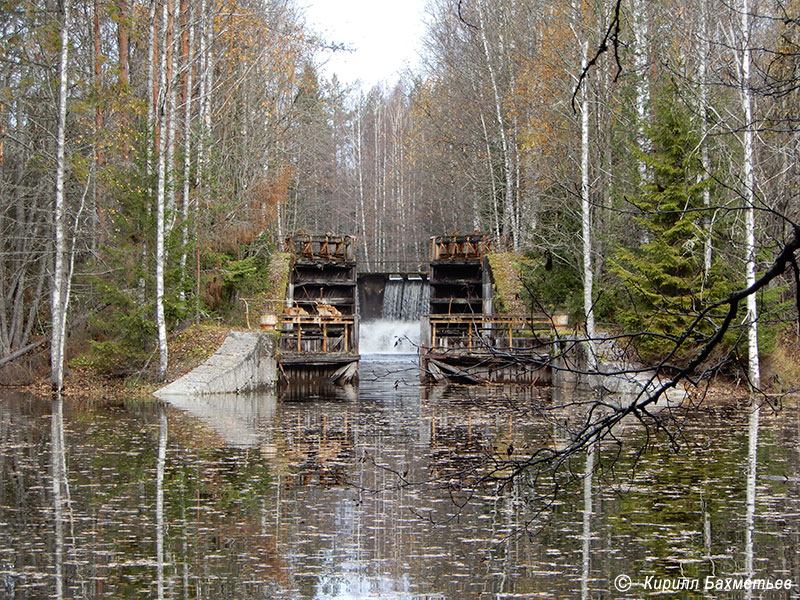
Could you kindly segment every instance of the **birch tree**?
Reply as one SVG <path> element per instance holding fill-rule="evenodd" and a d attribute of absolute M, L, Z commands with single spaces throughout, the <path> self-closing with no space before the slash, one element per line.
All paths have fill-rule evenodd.
<path fill-rule="evenodd" d="M 162 3 L 161 26 L 161 45 L 158 64 L 159 86 L 156 123 L 158 130 L 156 208 L 156 255 L 155 259 L 156 275 L 156 319 L 158 334 L 159 363 L 158 374 L 159 381 L 163 381 L 166 377 L 168 362 L 167 329 L 164 306 L 165 284 L 165 206 L 167 190 L 166 155 L 168 138 L 167 121 L 170 117 L 167 113 L 168 109 L 169 85 L 167 75 L 169 15 L 167 1 Z"/>
<path fill-rule="evenodd" d="M 55 199 L 53 217 L 55 254 L 54 259 L 51 305 L 51 382 L 54 389 L 59 392 L 63 387 L 66 335 L 66 325 L 69 300 L 69 284 L 67 276 L 66 251 L 67 246 L 65 185 L 66 169 L 66 136 L 67 102 L 69 73 L 68 66 L 70 38 L 69 33 L 71 4 L 70 0 L 64 0 L 62 7 L 61 44 L 59 66 L 58 127 L 56 143 L 56 176 Z"/>
<path fill-rule="evenodd" d="M 743 147 L 743 191 L 745 214 L 745 272 L 747 287 L 752 286 L 756 280 L 755 190 L 754 162 L 753 103 L 751 87 L 751 39 L 750 4 L 749 0 L 742 0 L 741 9 L 741 35 L 740 78 L 741 82 L 740 89 L 743 123 L 742 143 Z M 757 390 L 760 386 L 760 377 L 758 335 L 758 324 L 757 297 L 752 293 L 747 299 L 748 349 L 748 373 L 751 386 Z"/>
<path fill-rule="evenodd" d="M 700 120 L 701 138 L 701 164 L 702 170 L 701 177 L 707 177 L 710 172 L 710 162 L 708 137 L 709 133 L 709 121 L 708 117 L 709 107 L 708 93 L 709 85 L 707 78 L 710 56 L 710 31 L 708 9 L 708 0 L 700 0 L 698 8 L 700 15 L 700 56 L 698 66 L 698 78 L 699 94 L 698 111 Z M 704 218 L 705 226 L 703 284 L 705 284 L 712 266 L 713 252 L 713 218 L 707 213 Z M 703 188 L 703 202 L 706 212 L 711 210 L 711 194 L 709 185 Z"/>
<path fill-rule="evenodd" d="M 632 24 L 634 40 L 634 56 L 633 67 L 636 78 L 635 107 L 637 122 L 637 138 L 636 142 L 639 150 L 643 155 L 648 152 L 649 146 L 646 134 L 646 128 L 648 121 L 648 105 L 650 98 L 650 88 L 647 68 L 649 61 L 649 33 L 648 29 L 649 21 L 646 10 L 649 3 L 644 0 L 632 0 L 632 7 L 633 11 L 632 18 Z M 645 160 L 641 157 L 638 161 L 639 181 L 640 185 L 647 181 L 647 168 Z"/>
<path fill-rule="evenodd" d="M 189 232 L 189 221 L 191 198 L 191 188 L 192 122 L 193 95 L 194 51 L 195 24 L 192 22 L 193 12 L 188 6 L 182 11 L 186 24 L 182 38 L 184 63 L 185 63 L 183 91 L 183 103 L 184 107 L 183 122 L 184 140 L 183 157 L 181 217 L 180 286 L 179 296 L 181 304 L 185 304 L 185 285 L 188 254 Z"/>
<path fill-rule="evenodd" d="M 512 227 L 512 221 L 514 209 L 514 177 L 510 145 L 506 129 L 503 106 L 495 67 L 493 63 L 493 53 L 491 52 L 486 31 L 488 24 L 484 13 L 483 0 L 477 0 L 480 37 L 488 72 L 490 85 L 492 92 L 495 119 L 501 144 L 504 178 L 505 182 L 504 191 L 503 217 L 502 222 L 504 235 L 511 235 L 511 245 L 514 250 L 518 249 L 517 231 Z"/>
<path fill-rule="evenodd" d="M 578 111 L 580 115 L 580 188 L 583 300 L 583 311 L 587 340 L 586 344 L 587 366 L 589 370 L 596 370 L 597 360 L 594 340 L 596 336 L 594 306 L 594 279 L 591 187 L 590 138 L 590 101 L 589 80 L 585 76 L 588 72 L 590 58 L 589 31 L 585 23 L 587 16 L 582 5 L 573 3 L 572 7 L 574 23 L 573 34 L 580 48 L 580 71 L 575 80 L 581 84 Z"/>

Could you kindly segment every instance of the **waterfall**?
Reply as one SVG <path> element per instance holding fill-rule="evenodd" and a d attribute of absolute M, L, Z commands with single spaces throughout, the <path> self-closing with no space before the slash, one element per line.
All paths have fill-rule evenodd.
<path fill-rule="evenodd" d="M 427 282 L 421 279 L 389 279 L 386 284 L 384 292 L 383 319 L 406 321 L 418 321 L 422 315 L 428 313 L 429 287 Z"/>
<path fill-rule="evenodd" d="M 363 322 L 360 327 L 359 354 L 413 354 L 417 352 L 420 336 L 420 321 L 401 321 L 386 319 L 380 319 Z"/>
<path fill-rule="evenodd" d="M 427 281 L 421 278 L 390 277 L 382 287 L 382 307 L 380 311 L 380 318 L 367 319 L 361 322 L 360 327 L 359 350 L 360 354 L 417 354 L 420 337 L 420 317 L 428 312 L 429 288 Z M 371 314 L 377 315 L 378 304 Z"/>

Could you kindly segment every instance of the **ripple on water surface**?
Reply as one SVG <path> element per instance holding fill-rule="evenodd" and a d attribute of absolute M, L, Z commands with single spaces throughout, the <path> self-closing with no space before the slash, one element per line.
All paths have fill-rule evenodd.
<path fill-rule="evenodd" d="M 557 477 L 521 475 L 510 481 L 509 459 L 523 459 L 544 446 L 555 448 L 562 441 L 558 413 L 545 390 L 495 387 L 420 386 L 414 355 L 364 358 L 360 384 L 348 390 L 311 390 L 234 399 L 198 400 L 177 406 L 123 402 L 116 408 L 65 406 L 60 421 L 49 401 L 5 395 L 0 403 L 0 598 L 51 598 L 61 589 L 64 597 L 109 598 L 331 598 L 454 598 L 622 597 L 612 587 L 616 575 L 671 577 L 741 576 L 746 557 L 748 412 L 712 409 L 685 419 L 678 449 L 632 425 L 617 432 L 622 443 L 601 448 L 589 486 L 581 478 L 587 458 L 577 455 Z M 780 413 L 761 411 L 753 545 L 755 575 L 797 579 L 800 536 L 800 422 L 796 406 L 786 405 Z"/>

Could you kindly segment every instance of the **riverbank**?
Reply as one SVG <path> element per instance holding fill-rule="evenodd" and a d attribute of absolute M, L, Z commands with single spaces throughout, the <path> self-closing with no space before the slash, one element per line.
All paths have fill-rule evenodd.
<path fill-rule="evenodd" d="M 152 393 L 158 388 L 179 378 L 207 360 L 220 346 L 231 328 L 214 323 L 202 323 L 198 327 L 192 326 L 172 336 L 169 341 L 169 366 L 166 380 L 160 383 L 155 380 L 155 356 L 150 364 L 137 374 L 124 377 L 104 373 L 94 365 L 87 355 L 81 355 L 70 360 L 63 393 L 66 398 L 75 401 L 114 403 L 117 398 L 152 398 Z M 800 384 L 800 360 L 797 333 L 788 330 L 778 337 L 775 348 L 769 357 L 762 357 L 762 385 L 768 398 L 780 398 L 783 393 L 796 395 Z M 688 386 L 687 402 L 693 406 L 706 402 L 744 403 L 749 401 L 747 380 L 733 371 L 718 375 L 698 386 Z M 21 390 L 45 397 L 51 394 L 50 380 L 45 375 L 30 385 L 5 386 L 9 389 Z"/>
<path fill-rule="evenodd" d="M 155 363 L 157 357 L 139 373 L 125 377 L 119 377 L 101 372 L 91 361 L 87 355 L 81 355 L 69 361 L 68 373 L 65 378 L 63 396 L 74 401 L 103 402 L 112 403 L 117 399 L 134 397 L 151 398 L 154 391 L 162 386 L 179 378 L 207 360 L 220 346 L 231 328 L 211 323 L 202 323 L 198 327 L 192 326 L 172 336 L 168 342 L 169 364 L 166 380 L 162 382 L 155 381 Z M 32 384 L 12 388 L 30 392 L 40 396 L 48 396 L 52 393 L 49 378 L 45 377 Z"/>

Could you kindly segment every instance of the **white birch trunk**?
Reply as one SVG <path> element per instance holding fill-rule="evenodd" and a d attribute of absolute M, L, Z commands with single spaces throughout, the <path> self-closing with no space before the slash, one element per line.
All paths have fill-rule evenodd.
<path fill-rule="evenodd" d="M 379 186 L 379 138 L 380 108 L 381 104 L 376 102 L 374 110 L 373 153 L 373 203 L 373 240 L 374 258 L 376 265 L 380 264 L 381 257 L 380 252 L 380 221 L 378 208 Z"/>
<path fill-rule="evenodd" d="M 173 229 L 177 218 L 176 207 L 175 163 L 177 111 L 176 87 L 175 83 L 176 79 L 177 30 L 175 25 L 180 17 L 180 4 L 174 0 L 170 0 L 167 4 L 167 10 L 171 13 L 169 19 L 169 31 L 165 32 L 168 43 L 168 66 L 167 71 L 169 80 L 166 95 L 168 99 L 167 120 L 168 124 L 167 128 L 166 185 L 165 228 L 167 236 Z"/>
<path fill-rule="evenodd" d="M 191 142 L 192 116 L 192 102 L 194 43 L 195 28 L 192 22 L 192 11 L 190 7 L 186 20 L 189 24 L 185 88 L 184 119 L 184 152 L 181 225 L 180 288 L 180 299 L 181 303 L 185 302 L 185 293 L 186 269 L 188 254 L 188 229 L 189 209 L 191 202 L 190 187 L 191 165 L 191 156 L 192 146 Z"/>
<path fill-rule="evenodd" d="M 199 130 L 197 146 L 197 160 L 195 178 L 196 176 L 196 186 L 199 187 L 202 180 L 205 155 L 205 137 L 206 115 L 205 116 L 206 104 L 205 97 L 207 93 L 207 78 L 206 74 L 208 67 L 208 57 L 207 44 L 208 40 L 207 27 L 207 4 L 206 0 L 202 0 L 200 10 L 200 22 L 199 55 L 200 64 L 199 69 L 199 81 L 198 98 L 199 106 L 198 111 L 199 115 Z"/>
<path fill-rule="evenodd" d="M 148 57 L 147 80 L 147 135 L 154 140 L 156 115 L 155 80 L 156 42 L 155 27 L 156 11 L 157 5 L 156 0 L 150 0 L 150 8 L 148 14 Z M 147 180 L 150 182 L 154 171 L 152 146 L 148 139 L 145 149 L 145 156 Z M 144 277 L 140 277 L 138 284 L 139 288 L 139 303 L 144 304 L 146 300 L 146 282 Z M 141 258 L 143 271 L 147 271 L 148 259 L 148 244 L 146 240 L 142 245 L 142 253 Z M 146 209 L 149 218 L 151 208 L 149 202 Z"/>
<path fill-rule="evenodd" d="M 362 134 L 363 118 L 363 110 L 364 102 L 363 97 L 359 101 L 356 118 L 354 125 L 355 129 L 354 135 L 355 139 L 356 164 L 358 179 L 359 206 L 361 225 L 361 232 L 365 261 L 368 270 L 372 270 L 370 264 L 369 249 L 367 241 L 367 231 L 366 212 L 364 188 L 363 171 L 363 156 L 362 152 L 363 144 Z"/>
<path fill-rule="evenodd" d="M 165 206 L 166 184 L 166 158 L 167 134 L 166 130 L 167 90 L 167 47 L 168 13 L 167 2 L 162 4 L 162 42 L 158 68 L 160 85 L 158 109 L 159 119 L 157 169 L 156 231 L 156 318 L 158 333 L 159 362 L 158 379 L 162 382 L 166 377 L 168 361 L 168 353 L 164 305 L 165 285 L 164 281 L 165 269 Z"/>
<path fill-rule="evenodd" d="M 755 192 L 752 108 L 752 96 L 750 88 L 750 69 L 751 55 L 749 46 L 750 42 L 750 12 L 749 0 L 743 0 L 741 8 L 741 28 L 743 47 L 741 66 L 741 96 L 744 122 L 743 145 L 744 152 L 743 161 L 743 171 L 745 202 L 745 253 L 746 284 L 749 288 L 756 280 L 755 214 Z M 760 371 L 758 351 L 757 322 L 757 301 L 755 293 L 747 296 L 748 348 L 748 369 L 751 387 L 756 388 L 760 387 Z"/>
<path fill-rule="evenodd" d="M 213 76 L 213 60 L 211 47 L 213 43 L 213 18 L 208 13 L 208 5 L 207 0 L 202 0 L 201 5 L 200 63 L 199 100 L 200 131 L 198 141 L 196 182 L 202 190 L 206 165 L 208 138 L 211 128 L 211 114 L 210 101 L 212 92 Z M 199 203 L 195 203 L 196 212 L 199 207 Z"/>
<path fill-rule="evenodd" d="M 594 340 L 596 336 L 593 303 L 592 229 L 590 195 L 589 130 L 590 125 L 589 116 L 589 107 L 588 80 L 584 80 L 581 92 L 581 189 L 583 264 L 584 310 L 587 341 L 587 364 L 588 370 L 594 370 L 598 367 Z M 585 71 L 588 61 L 589 44 L 585 41 L 582 45 L 581 72 Z"/>
<path fill-rule="evenodd" d="M 702 172 L 699 177 L 703 178 L 708 177 L 710 166 L 707 138 L 709 131 L 708 114 L 708 89 L 707 74 L 710 45 L 707 0 L 700 0 L 701 20 L 701 55 L 698 67 L 698 81 L 700 88 L 699 108 L 701 133 L 701 162 Z M 713 230 L 713 221 L 710 215 L 711 198 L 709 186 L 704 186 L 703 191 L 703 203 L 705 211 L 704 224 L 705 232 L 703 270 L 703 288 L 704 290 L 712 266 L 713 254 L 712 234 Z"/>
<path fill-rule="evenodd" d="M 646 13 L 647 2 L 643 0 L 633 0 L 633 31 L 635 43 L 634 62 L 634 67 L 636 75 L 636 93 L 635 106 L 637 118 L 637 145 L 640 152 L 645 155 L 649 150 L 650 145 L 647 137 L 646 128 L 648 121 L 648 106 L 650 98 L 650 89 L 647 71 L 648 59 L 648 19 Z M 638 161 L 638 168 L 640 185 L 648 182 L 648 173 L 647 164 L 641 157 Z"/>
<path fill-rule="evenodd" d="M 495 238 L 499 241 L 501 236 L 500 223 L 500 217 L 497 202 L 497 193 L 492 164 L 492 159 L 491 146 L 486 122 L 482 111 L 480 111 L 480 119 L 486 147 L 487 165 L 490 184 L 491 188 L 492 208 L 494 232 Z"/>
<path fill-rule="evenodd" d="M 55 390 L 61 390 L 63 386 L 63 369 L 65 356 L 66 326 L 66 316 L 69 288 L 66 274 L 65 259 L 66 249 L 65 206 L 66 142 L 66 119 L 67 113 L 69 33 L 71 0 L 64 0 L 59 73 L 58 122 L 57 141 L 56 184 L 54 210 L 54 241 L 55 249 L 51 309 L 52 332 L 51 339 L 51 382 Z"/>
<path fill-rule="evenodd" d="M 195 181 L 199 195 L 193 203 L 197 269 L 195 287 L 195 322 L 199 324 L 200 304 L 200 296 L 199 239 L 198 230 L 200 207 L 200 200 L 204 192 L 204 178 L 207 137 L 210 126 L 210 106 L 209 97 L 211 93 L 212 70 L 211 49 L 213 22 L 208 14 L 208 5 L 207 0 L 201 0 L 200 9 L 200 28 L 199 51 L 200 65 L 198 99 L 199 106 L 198 110 L 200 127 L 198 136 Z"/>
<path fill-rule="evenodd" d="M 495 115 L 501 140 L 501 146 L 503 153 L 505 184 L 502 232 L 505 237 L 511 231 L 513 247 L 517 246 L 517 241 L 512 226 L 514 192 L 513 185 L 513 175 L 509 145 L 504 124 L 502 104 L 492 59 L 485 30 L 486 25 L 483 10 L 483 0 L 479 0 L 477 4 L 479 16 L 479 22 L 481 37 L 494 99 Z"/>

